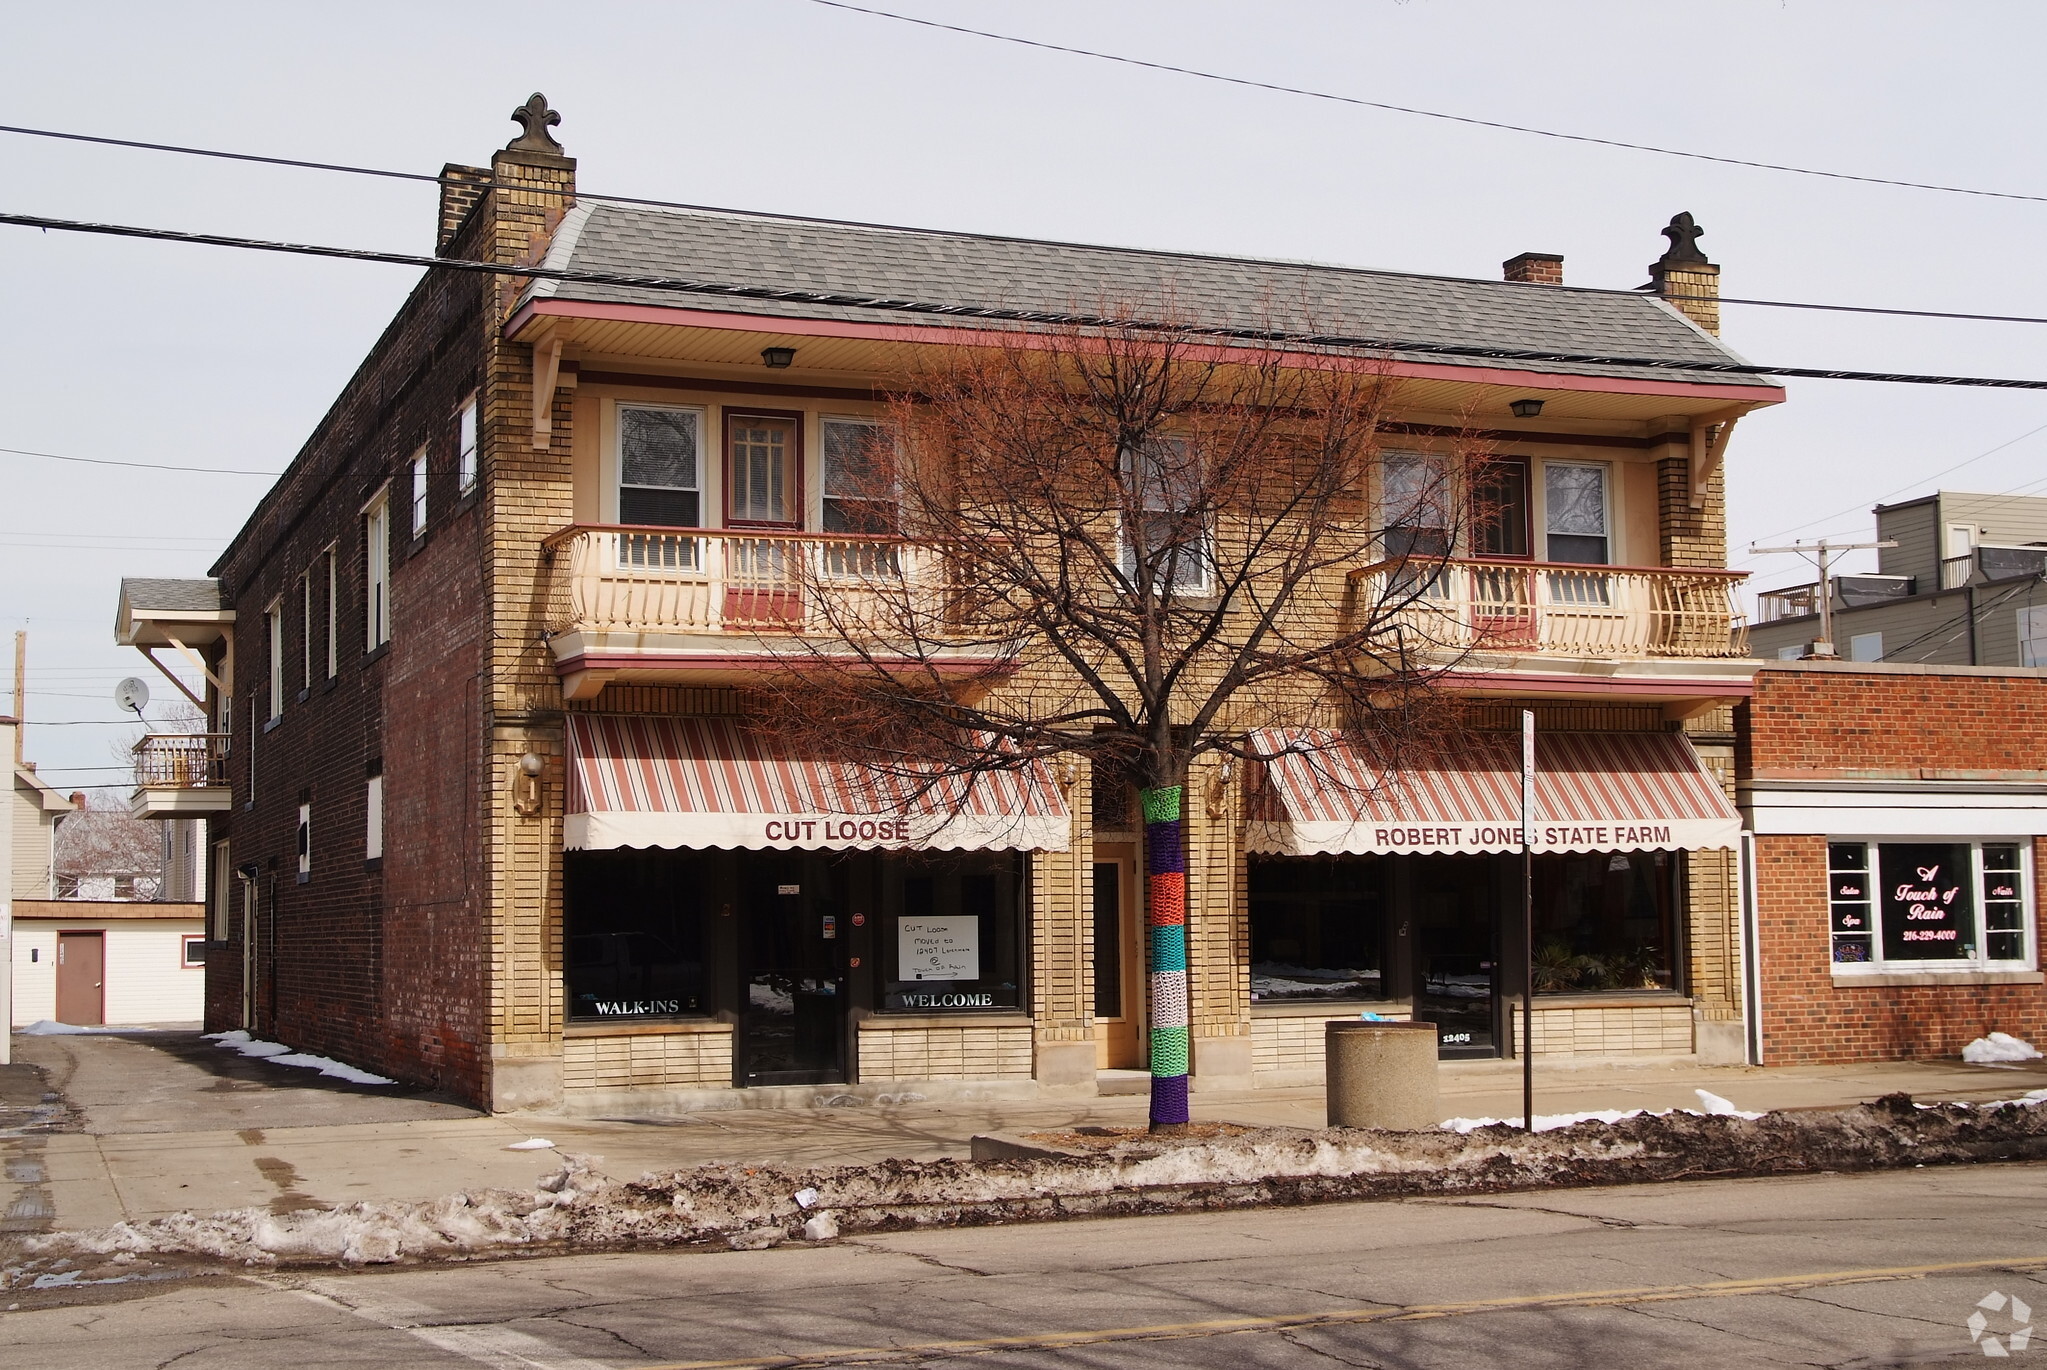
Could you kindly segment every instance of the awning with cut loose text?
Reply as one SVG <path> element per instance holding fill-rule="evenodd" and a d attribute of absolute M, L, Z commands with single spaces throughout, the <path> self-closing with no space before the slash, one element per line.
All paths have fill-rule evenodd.
<path fill-rule="evenodd" d="M 1476 853 L 1518 851 L 1521 846 L 1521 739 L 1515 734 L 1475 734 L 1407 766 L 1381 767 L 1331 734 L 1282 734 L 1262 734 L 1257 748 L 1275 758 L 1260 766 L 1246 836 L 1246 850 L 1261 854 Z M 1723 789 L 1684 737 L 1674 733 L 1539 732 L 1530 847 L 1537 852 L 1728 849 L 1738 845 L 1741 819 Z"/>
<path fill-rule="evenodd" d="M 860 850 L 1068 850 L 1071 818 L 1063 798 L 1042 764 L 927 781 L 788 754 L 784 745 L 732 718 L 570 713 L 567 734 L 569 760 L 564 845 L 569 851 L 632 848 Z"/>

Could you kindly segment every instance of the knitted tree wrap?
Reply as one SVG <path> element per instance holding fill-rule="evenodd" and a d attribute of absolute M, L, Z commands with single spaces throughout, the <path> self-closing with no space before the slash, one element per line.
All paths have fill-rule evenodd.
<path fill-rule="evenodd" d="M 1140 797 L 1145 817 L 1148 945 L 1148 986 L 1152 1085 L 1150 1119 L 1156 1125 L 1188 1122 L 1189 1026 L 1186 933 L 1186 861 L 1181 829 L 1183 790 L 1179 786 L 1143 790 Z"/>

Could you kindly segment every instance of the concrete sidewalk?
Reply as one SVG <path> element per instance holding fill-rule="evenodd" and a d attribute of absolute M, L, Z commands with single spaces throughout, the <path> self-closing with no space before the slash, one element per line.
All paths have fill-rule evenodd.
<path fill-rule="evenodd" d="M 506 1148 L 538 1136 L 559 1149 L 601 1156 L 607 1173 L 627 1176 L 718 1161 L 801 1166 L 966 1156 L 974 1133 L 1143 1124 L 1147 1101 L 1140 1095 L 983 1102 L 915 1102 L 822 1109 L 738 1109 L 645 1119 L 573 1119 L 536 1115 L 487 1116 L 418 1091 L 345 1085 L 218 1050 L 190 1033 L 126 1033 L 83 1037 L 17 1038 L 12 1093 L 22 1107 L 0 1115 L 1 1233 L 86 1228 L 177 1212 L 264 1205 L 278 1212 L 374 1199 L 423 1199 L 465 1188 L 529 1186 L 556 1163 L 553 1152 Z M 1901 1090 L 1923 1100 L 1988 1101 L 2047 1087 L 2047 1066 L 1991 1068 L 1933 1062 L 1771 1069 L 1677 1065 L 1537 1065 L 1538 1113 L 1697 1106 L 1702 1087 L 1752 1110 L 1843 1106 Z M 1325 1121 L 1320 1088 L 1195 1095 L 1196 1117 L 1259 1125 L 1317 1127 Z M 1518 1064 L 1445 1063 L 1442 1079 L 1444 1116 L 1519 1117 L 1521 1094 Z M 68 1112 L 45 1100 L 38 1115 L 28 1106 L 44 1092 L 61 1095 Z"/>

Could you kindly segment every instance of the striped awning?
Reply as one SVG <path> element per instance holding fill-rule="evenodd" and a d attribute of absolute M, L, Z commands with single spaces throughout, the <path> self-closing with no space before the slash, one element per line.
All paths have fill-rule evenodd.
<path fill-rule="evenodd" d="M 1381 769 L 1330 734 L 1299 734 L 1291 737 L 1296 749 L 1264 764 L 1247 826 L 1246 850 L 1271 854 L 1397 853 L 1484 853 L 1521 849 L 1520 736 L 1478 734 L 1404 769 Z M 1734 848 L 1742 821 L 1721 787 L 1686 740 L 1676 733 L 1556 733 L 1538 734 L 1531 847 L 1538 852 Z M 1260 750 L 1273 755 L 1289 745 L 1289 735 L 1273 732 L 1261 737 Z"/>
<path fill-rule="evenodd" d="M 567 734 L 569 760 L 564 845 L 569 850 L 628 848 L 1067 850 L 1070 844 L 1070 814 L 1043 765 L 921 785 L 913 780 L 785 754 L 775 741 L 730 718 L 570 713 Z"/>

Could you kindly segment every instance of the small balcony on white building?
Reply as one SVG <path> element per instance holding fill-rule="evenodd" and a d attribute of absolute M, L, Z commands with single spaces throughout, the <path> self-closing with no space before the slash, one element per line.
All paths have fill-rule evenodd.
<path fill-rule="evenodd" d="M 188 818 L 229 811 L 232 802 L 225 769 L 230 737 L 223 733 L 148 734 L 133 747 L 136 787 L 130 801 L 130 813 L 139 818 Z"/>

